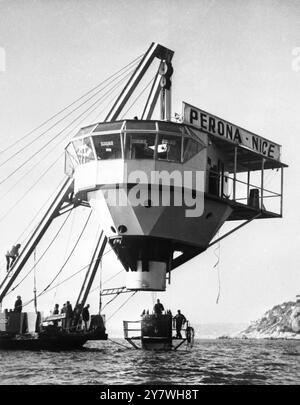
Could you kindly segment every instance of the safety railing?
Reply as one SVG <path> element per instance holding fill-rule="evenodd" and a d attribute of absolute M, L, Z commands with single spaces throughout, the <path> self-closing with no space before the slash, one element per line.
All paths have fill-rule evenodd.
<path fill-rule="evenodd" d="M 124 337 L 126 339 L 130 339 L 136 337 L 138 336 L 130 336 L 130 333 L 128 332 L 139 332 L 139 338 L 141 335 L 141 320 L 137 320 L 139 321 L 123 321 L 123 325 Z M 140 325 L 139 328 L 135 326 L 135 327 L 132 328 L 128 326 L 131 324 L 135 324 L 135 325 L 139 324 Z"/>
<path fill-rule="evenodd" d="M 244 205 L 249 207 L 266 211 L 280 215 L 282 215 L 283 197 L 283 167 L 280 170 L 280 175 L 276 179 L 277 183 L 275 186 L 277 191 L 273 190 L 265 186 L 266 182 L 271 179 L 264 175 L 269 171 L 267 170 L 261 173 L 254 173 L 249 171 L 244 173 L 232 174 L 225 172 L 218 172 L 211 169 L 209 174 L 210 178 L 208 191 L 212 194 L 214 194 L 223 199 L 230 200 Z M 250 174 L 256 177 L 256 181 L 250 181 Z M 274 181 L 277 172 L 273 172 L 272 181 Z"/>

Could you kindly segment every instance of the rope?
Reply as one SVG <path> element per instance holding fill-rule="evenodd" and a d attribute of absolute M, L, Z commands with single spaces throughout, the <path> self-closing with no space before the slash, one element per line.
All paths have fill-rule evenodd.
<path fill-rule="evenodd" d="M 120 271 L 108 279 L 104 280 L 103 284 L 105 284 L 109 281 L 110 281 L 124 271 L 122 270 Z M 97 288 L 96 286 L 93 290 L 92 289 L 90 293 L 92 293 L 100 288 L 98 285 Z M 110 252 L 112 250 L 111 248 Z"/>
<path fill-rule="evenodd" d="M 108 321 L 124 306 L 137 292 L 138 291 L 134 291 L 132 295 L 116 310 L 107 320 Z"/>
<path fill-rule="evenodd" d="M 15 146 L 41 128 L 58 116 L 81 100 L 85 97 L 91 93 L 96 90 L 105 83 L 121 72 L 123 70 L 130 66 L 136 62 L 137 63 L 141 59 L 144 54 L 142 54 L 136 58 L 124 67 L 119 70 L 100 83 L 96 86 L 85 93 L 70 104 L 68 105 L 45 121 L 43 123 L 36 127 L 32 130 L 16 141 L 14 142 L 4 149 L 0 151 L 0 155 L 4 153 Z"/>
<path fill-rule="evenodd" d="M 61 267 L 59 271 L 53 279 L 48 285 L 38 296 L 39 296 L 47 290 L 53 283 L 62 271 L 72 255 L 78 244 L 86 228 L 91 216 L 92 212 L 92 210 L 89 214 L 84 226 L 79 235 L 71 251 L 65 261 Z"/>
<path fill-rule="evenodd" d="M 113 340 L 110 338 L 106 339 L 108 340 L 115 344 L 123 347 L 127 349 L 132 350 L 132 348 L 128 346 L 122 344 Z"/>
<path fill-rule="evenodd" d="M 54 242 L 58 236 L 62 229 L 69 217 L 71 213 L 71 210 L 67 215 L 62 224 L 61 225 L 53 238 L 50 243 L 45 250 L 36 263 L 36 265 L 39 263 L 51 246 Z M 9 291 L 6 295 L 8 295 L 14 291 L 28 276 L 33 270 L 34 269 L 34 265 L 29 271 L 17 285 Z"/>
<path fill-rule="evenodd" d="M 52 142 L 66 130 L 86 113 L 86 111 L 82 113 L 73 120 L 65 127 L 60 131 L 52 138 L 45 144 L 35 152 L 27 159 L 20 165 L 3 179 L 0 183 L 1 186 L 4 183 L 11 177 L 16 173 L 23 167 L 35 156 L 43 150 Z M 93 107 L 107 95 L 111 90 L 110 90 L 105 93 L 90 106 L 89 109 Z M 86 102 L 82 103 L 82 105 L 84 104 L 92 98 L 95 96 L 91 96 Z M 124 78 L 123 78 L 116 84 L 118 84 L 124 80 Z"/>
<path fill-rule="evenodd" d="M 6 195 L 14 188 L 31 172 L 42 162 L 43 162 L 45 157 L 49 156 L 49 155 L 52 151 L 56 149 L 59 144 L 65 141 L 75 128 L 75 127 L 65 135 L 50 151 L 48 151 L 46 155 L 42 158 L 25 173 L 21 178 L 16 181 L 13 185 L 0 199 L 0 201 L 5 198 Z M 84 113 L 89 113 L 80 121 L 79 125 L 96 110 L 99 106 L 98 104 L 93 110 L 89 111 L 89 107 Z M 110 88 L 110 92 L 114 91 L 116 88 L 120 86 L 121 82 L 118 82 L 111 90 Z M 130 72 L 129 74 L 124 77 L 123 77 L 122 81 L 123 81 L 132 73 Z M 100 105 L 102 104 L 101 102 Z"/>
<path fill-rule="evenodd" d="M 42 173 L 29 189 L 27 189 L 25 193 L 3 214 L 0 218 L 0 224 L 12 211 L 29 193 L 40 181 L 49 171 L 61 158 L 63 155 L 63 153 L 61 153 L 49 167 Z"/>
<path fill-rule="evenodd" d="M 120 295 L 120 292 L 117 292 L 119 293 L 115 293 L 117 294 L 109 301 L 103 306 L 102 311 L 112 302 Z"/>
<path fill-rule="evenodd" d="M 33 222 L 38 216 L 45 207 L 50 200 L 52 200 L 52 196 L 56 194 L 57 194 L 58 190 L 60 190 L 65 180 L 66 179 L 63 179 L 45 201 L 37 212 L 28 224 L 24 230 L 19 236 L 16 240 L 19 241 L 23 237 L 30 226 Z M 23 243 L 25 242 L 28 237 L 32 232 L 32 230 L 31 229 L 26 238 L 24 237 Z M 36 228 L 37 224 L 33 227 Z"/>
<path fill-rule="evenodd" d="M 134 100 L 130 106 L 129 107 L 124 114 L 123 114 L 121 119 L 125 118 L 124 117 L 130 110 L 136 102 L 142 95 L 144 93 L 154 80 L 156 76 L 157 75 L 155 75 L 144 88 Z"/>
<path fill-rule="evenodd" d="M 62 188 L 61 187 L 65 180 L 63 179 L 58 185 L 56 188 L 45 201 L 37 212 L 27 225 L 20 235 L 16 239 L 15 245 L 18 241 L 19 243 L 20 241 L 21 245 L 24 245 L 28 237 L 32 233 L 33 229 L 32 229 L 29 231 L 27 236 L 22 239 L 22 238 L 26 233 L 29 230 L 30 226 L 38 216 L 43 209 L 50 200 L 54 194 L 57 194 L 58 190 Z M 2 264 L 6 261 L 3 258 L 0 262 Z M 36 225 L 33 227 L 36 228 Z"/>
<path fill-rule="evenodd" d="M 217 261 L 213 267 L 214 269 L 217 268 L 218 282 L 218 294 L 216 300 L 216 304 L 218 304 L 221 292 L 221 288 L 220 271 L 219 265 L 220 261 L 220 242 L 219 242 L 216 249 L 215 248 L 214 253 L 215 257 L 216 255 Z"/>
<path fill-rule="evenodd" d="M 74 212 L 72 209 L 72 216 L 71 225 L 69 231 L 69 233 L 65 249 L 64 260 L 66 259 L 68 250 L 69 250 L 70 243 L 71 239 L 71 235 L 73 234 L 73 228 L 75 220 L 75 215 L 76 213 L 75 209 Z M 53 307 L 56 300 L 57 290 L 56 288 L 53 297 L 52 305 Z"/>
<path fill-rule="evenodd" d="M 94 261 L 90 262 L 86 265 L 81 268 L 76 272 L 70 276 L 46 291 L 42 293 L 40 293 L 40 296 L 48 293 L 54 289 L 68 281 L 86 269 L 86 268 L 91 265 L 89 264 L 94 262 L 99 259 L 95 259 Z M 31 300 L 29 301 L 22 306 L 24 307 L 30 304 L 33 300 Z M 110 250 L 103 254 L 102 257 L 111 251 L 113 249 L 110 249 Z"/>

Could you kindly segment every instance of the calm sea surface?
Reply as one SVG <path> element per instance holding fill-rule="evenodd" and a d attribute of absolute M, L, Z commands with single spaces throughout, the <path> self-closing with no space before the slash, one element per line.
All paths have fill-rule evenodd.
<path fill-rule="evenodd" d="M 176 352 L 150 352 L 125 348 L 110 341 L 89 343 L 84 350 L 65 352 L 28 352 L 0 351 L 0 384 L 152 384 L 300 384 L 300 341 L 208 340 L 196 340 L 193 349 L 183 349 Z M 124 344 L 124 340 L 116 339 L 117 342 Z"/>

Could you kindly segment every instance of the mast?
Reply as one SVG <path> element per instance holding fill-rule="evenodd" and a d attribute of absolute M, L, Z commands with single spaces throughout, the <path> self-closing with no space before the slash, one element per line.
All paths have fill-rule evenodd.
<path fill-rule="evenodd" d="M 81 305 L 81 309 L 85 304 L 92 285 L 97 271 L 103 254 L 107 243 L 107 239 L 102 230 L 96 246 L 96 247 L 92 256 L 91 261 L 84 280 L 78 297 L 76 302 L 76 306 Z"/>
<path fill-rule="evenodd" d="M 130 78 L 117 99 L 106 117 L 104 121 L 106 122 L 111 121 L 115 121 L 119 118 L 120 114 L 124 107 L 143 77 L 150 65 L 156 57 L 165 63 L 171 65 L 171 61 L 174 53 L 171 49 L 166 48 L 159 44 L 153 42 L 143 57 L 141 61 Z M 150 110 L 148 113 L 147 118 L 153 111 L 153 100 L 156 102 L 158 95 L 157 91 L 154 91 L 154 96 Z M 170 66 L 165 73 L 159 73 L 162 74 L 166 74 L 168 69 L 169 74 L 171 71 Z M 170 103 L 168 100 L 165 104 L 169 107 Z M 155 88 L 157 86 L 154 86 L 153 91 Z"/>

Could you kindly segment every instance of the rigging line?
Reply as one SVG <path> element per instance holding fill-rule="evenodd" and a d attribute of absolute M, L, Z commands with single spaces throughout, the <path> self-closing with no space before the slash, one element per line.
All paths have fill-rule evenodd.
<path fill-rule="evenodd" d="M 61 153 L 55 160 L 42 174 L 33 184 L 30 188 L 26 190 L 26 191 L 15 203 L 15 204 L 10 207 L 0 218 L 0 223 L 5 219 L 7 215 L 9 215 L 12 211 L 28 194 L 39 182 L 49 171 L 61 158 L 63 155 L 63 153 Z"/>
<path fill-rule="evenodd" d="M 24 174 L 7 190 L 5 194 L 4 193 L 0 199 L 1 202 L 23 179 L 37 167 L 40 163 L 44 162 L 46 157 L 48 157 L 53 150 L 55 150 L 59 143 L 60 143 L 66 139 L 64 138 L 63 140 L 59 140 L 61 141 L 57 144 L 56 144 L 54 148 L 53 148 L 46 154 L 37 162 Z"/>
<path fill-rule="evenodd" d="M 73 234 L 73 230 L 75 219 L 76 210 L 72 210 L 72 214 L 71 225 L 69 231 L 69 233 L 65 250 L 64 259 L 65 260 L 67 256 L 67 253 L 69 249 L 71 240 L 71 235 Z M 53 298 L 52 305 L 53 307 L 56 297 L 57 293 L 57 289 L 56 287 Z M 58 282 L 60 279 L 59 277 L 59 279 Z"/>
<path fill-rule="evenodd" d="M 137 292 L 138 291 L 134 291 L 132 295 L 116 310 L 107 320 L 108 321 L 124 306 L 132 297 L 133 299 L 133 297 Z"/>
<path fill-rule="evenodd" d="M 115 78 L 112 82 L 112 83 L 109 83 L 86 100 L 54 124 L 39 135 L 23 147 L 18 150 L 18 151 L 14 153 L 1 163 L 0 166 L 1 167 L 18 155 L 34 143 L 44 135 L 47 133 L 71 115 L 96 96 L 102 91 L 105 89 L 126 72 L 123 72 L 123 73 Z M 124 79 L 123 77 L 122 80 Z"/>
<path fill-rule="evenodd" d="M 105 96 L 107 97 L 104 98 L 104 95 L 98 99 L 98 100 L 102 102 L 100 103 L 88 113 L 88 115 L 80 122 L 82 122 L 94 112 L 97 108 L 103 104 L 104 99 L 105 99 L 109 96 L 117 89 L 118 89 L 127 78 L 132 75 L 133 69 L 128 73 L 119 81 L 111 88 L 105 93 Z M 76 124 L 79 125 L 81 124 Z M 102 99 L 103 101 L 101 101 Z"/>
<path fill-rule="evenodd" d="M 130 106 L 122 116 L 121 120 L 122 119 L 124 118 L 124 117 L 129 111 L 138 100 L 151 84 L 154 80 L 156 76 L 157 75 L 155 75 L 144 88 L 134 100 Z"/>
<path fill-rule="evenodd" d="M 70 134 L 72 134 L 75 129 L 79 125 L 86 119 L 88 115 L 80 122 L 80 123 L 75 125 L 73 129 L 66 134 L 63 138 L 59 140 L 59 142 L 55 144 L 53 148 L 52 148 L 31 167 L 30 167 L 28 171 L 19 178 L 8 190 L 0 199 L 1 202 L 10 192 L 12 190 L 30 173 L 41 163 L 44 162 L 45 158 L 49 156 L 51 153 L 53 151 L 62 143 L 68 138 Z"/>
<path fill-rule="evenodd" d="M 116 293 L 114 297 L 110 300 L 103 306 L 102 311 L 112 302 L 122 293 L 119 292 L 117 293 Z"/>
<path fill-rule="evenodd" d="M 49 249 L 52 245 L 58 236 L 68 219 L 72 211 L 69 211 L 66 217 L 62 223 L 58 230 L 52 239 L 50 243 L 45 250 L 36 263 L 36 265 L 40 262 Z M 12 292 L 27 278 L 34 268 L 33 266 L 17 285 L 10 290 L 6 295 L 6 296 L 10 294 Z"/>
<path fill-rule="evenodd" d="M 113 74 L 93 88 L 88 91 L 71 103 L 58 112 L 53 115 L 41 124 L 29 132 L 27 133 L 22 137 L 4 149 L 0 151 L 0 154 L 4 153 L 10 149 L 15 146 L 23 140 L 41 128 L 59 115 L 71 107 L 79 101 L 88 95 L 118 74 L 123 70 L 130 66 L 136 62 L 136 63 L 141 59 L 144 54 L 142 54 L 136 58 L 124 67 Z"/>
<path fill-rule="evenodd" d="M 12 185 L 12 186 L 0 199 L 0 201 L 5 198 L 8 193 L 19 184 L 21 180 L 25 177 L 36 167 L 42 162 L 43 162 L 45 157 L 49 155 L 52 151 L 56 149 L 58 145 L 65 141 L 68 137 L 69 135 L 73 133 L 75 129 L 78 125 L 80 126 L 82 122 L 94 112 L 98 107 L 97 105 L 96 108 L 89 112 L 88 111 L 89 109 L 86 110 L 88 113 L 79 123 L 75 125 L 73 129 L 66 134 L 53 148 L 49 151 L 48 150 L 46 155 L 42 158 L 34 165 Z M 131 73 L 131 72 L 122 79 L 125 80 Z M 121 83 L 116 86 L 118 87 L 114 86 L 114 90 L 121 85 Z M 100 105 L 102 104 L 101 102 Z"/>
<path fill-rule="evenodd" d="M 120 271 L 111 277 L 105 280 L 104 279 L 103 285 L 110 281 L 116 277 L 124 271 L 122 270 Z M 91 290 L 90 294 L 91 293 L 99 289 L 100 287 L 98 286 L 96 287 L 92 290 Z"/>
<path fill-rule="evenodd" d="M 42 295 L 46 294 L 50 292 L 54 289 L 68 281 L 83 271 L 88 267 L 90 266 L 90 262 L 89 263 L 81 268 L 76 272 L 70 276 L 54 286 L 46 291 L 42 293 L 39 294 Z M 34 301 L 31 298 L 31 300 L 27 302 L 22 306 L 24 307 L 30 304 L 30 303 Z M 101 258 L 111 251 L 114 249 L 110 249 L 110 250 L 103 254 Z M 91 262 L 92 263 L 98 260 L 99 259 L 95 259 L 95 260 Z"/>
<path fill-rule="evenodd" d="M 221 286 L 220 273 L 220 269 L 219 265 L 220 261 L 220 250 L 221 246 L 219 241 L 217 247 L 214 251 L 214 255 L 216 256 L 217 260 L 217 261 L 213 267 L 214 269 L 217 268 L 218 282 L 218 293 L 216 301 L 216 304 L 218 304 L 221 292 Z M 218 234 L 219 236 L 219 233 Z"/>
<path fill-rule="evenodd" d="M 99 113 L 97 113 L 96 117 L 95 115 L 94 121 L 98 121 L 101 115 L 112 103 L 115 99 L 115 90 L 110 94 L 113 94 L 113 98 L 112 96 L 109 101 Z"/>
<path fill-rule="evenodd" d="M 63 264 L 58 272 L 53 279 L 48 285 L 48 286 L 44 288 L 44 289 L 38 296 L 38 297 L 43 293 L 48 290 L 48 289 L 53 283 L 61 273 L 64 268 L 68 262 L 73 253 L 77 246 L 86 228 L 92 214 L 92 211 L 90 211 L 90 212 L 85 223 L 83 228 L 80 233 L 71 251 Z"/>
<path fill-rule="evenodd" d="M 20 242 L 21 244 L 22 245 L 23 245 L 28 237 L 32 232 L 32 230 L 29 231 L 27 236 L 22 239 L 21 239 L 26 233 L 29 229 L 31 225 L 45 207 L 47 203 L 51 200 L 53 195 L 57 194 L 58 190 L 61 189 L 62 186 L 65 180 L 63 179 L 58 185 L 54 191 L 50 194 L 31 220 L 30 221 L 20 235 L 16 239 L 16 240 L 15 244 Z M 2 259 L 0 263 L 4 263 L 6 259 Z M 36 228 L 36 225 L 33 227 Z"/>
<path fill-rule="evenodd" d="M 58 185 L 56 188 L 47 198 L 44 203 L 37 212 L 28 224 L 25 229 L 16 240 L 18 241 L 22 238 L 29 228 L 30 226 L 38 216 L 45 207 L 47 203 L 51 200 L 52 200 L 52 196 L 57 194 L 58 190 L 61 189 L 62 186 L 65 181 L 65 179 L 63 179 Z M 27 237 L 23 239 L 25 241 L 29 235 L 27 235 Z M 37 224 L 33 227 L 36 228 Z M 32 231 L 31 229 L 29 233 L 33 232 Z"/>
<path fill-rule="evenodd" d="M 216 300 L 216 304 L 220 303 L 219 302 L 219 300 L 221 292 L 221 283 L 220 274 L 220 270 L 218 266 L 218 274 L 217 272 L 218 276 L 218 295 Z"/>
<path fill-rule="evenodd" d="M 98 91 L 65 116 L 46 130 L 41 134 L 22 148 L 20 149 L 9 157 L 3 162 L 0 165 L 1 168 L 4 165 L 9 161 L 18 155 L 28 147 L 32 145 L 33 143 L 44 135 L 56 126 L 66 118 L 71 115 L 80 108 L 92 99 L 97 95 L 103 90 L 108 87 L 111 83 L 107 85 L 102 89 Z M 67 129 L 70 125 L 68 125 L 65 128 L 52 138 L 45 145 L 45 146 L 40 149 L 35 153 L 32 155 L 34 156 L 42 150 L 50 143 L 59 135 Z M 88 109 L 92 107 L 108 93 L 104 93 L 104 95 L 88 108 Z M 72 124 L 86 112 L 86 111 L 74 120 L 70 123 Z M 122 78 L 119 82 L 123 82 L 130 73 L 128 73 L 128 75 Z M 121 75 L 117 76 L 114 80 L 118 79 Z M 125 73 L 123 71 L 122 75 Z"/>
<path fill-rule="evenodd" d="M 67 129 L 75 122 L 83 116 L 87 111 L 85 111 L 82 113 L 77 117 L 57 134 L 52 138 L 44 145 L 34 153 L 26 160 L 19 166 L 14 170 L 5 178 L 0 182 L 0 186 L 1 185 L 6 182 L 9 178 L 17 172 L 25 165 L 35 156 L 48 146 L 55 139 L 60 135 Z M 90 108 L 94 107 L 101 99 L 103 99 L 110 90 L 109 91 L 105 93 L 90 106 L 88 107 Z M 124 79 L 124 78 L 120 80 L 121 81 L 125 80 Z"/>
<path fill-rule="evenodd" d="M 111 339 L 112 338 L 108 338 L 106 339 L 113 343 L 127 349 L 132 350 L 133 350 L 133 348 L 122 344 L 118 342 Z"/>

